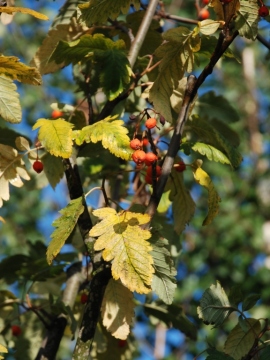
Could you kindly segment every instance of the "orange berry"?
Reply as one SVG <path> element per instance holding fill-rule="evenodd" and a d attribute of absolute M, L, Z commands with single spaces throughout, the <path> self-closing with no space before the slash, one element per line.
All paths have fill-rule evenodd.
<path fill-rule="evenodd" d="M 199 20 L 205 20 L 209 18 L 210 16 L 210 14 L 208 10 L 204 8 L 199 12 L 199 17 L 198 15 Z"/>
<path fill-rule="evenodd" d="M 152 168 L 154 167 L 150 166 L 147 168 L 146 175 L 146 176 L 150 176 L 152 179 L 153 170 L 152 172 Z M 156 175 L 158 178 L 161 174 L 162 170 L 160 166 L 158 164 L 156 167 Z"/>
<path fill-rule="evenodd" d="M 148 137 L 147 139 L 146 137 L 142 139 L 144 140 L 143 141 L 142 140 L 143 146 L 147 146 L 149 143 Z"/>
<path fill-rule="evenodd" d="M 149 152 L 147 154 L 146 152 L 145 160 L 146 161 L 144 161 L 147 166 L 153 165 L 151 164 L 159 158 L 154 154 L 155 153 Z"/>
<path fill-rule="evenodd" d="M 133 161 L 137 164 L 142 164 L 144 162 L 146 155 L 146 153 L 144 151 L 140 150 L 136 150 L 132 155 L 132 157 Z"/>
<path fill-rule="evenodd" d="M 20 326 L 16 325 L 12 325 L 11 327 L 12 333 L 12 335 L 18 337 L 21 333 L 22 331 Z"/>
<path fill-rule="evenodd" d="M 33 164 L 33 168 L 35 172 L 40 173 L 42 172 L 44 167 L 42 162 L 38 160 L 36 160 Z"/>
<path fill-rule="evenodd" d="M 186 170 L 186 166 L 184 162 L 183 161 L 179 161 L 181 162 L 178 162 L 177 166 L 175 166 L 175 170 L 178 172 L 182 172 Z"/>
<path fill-rule="evenodd" d="M 63 116 L 63 112 L 59 110 L 53 110 L 51 115 L 53 119 L 58 118 Z"/>
<path fill-rule="evenodd" d="M 209 0 L 202 0 L 202 2 L 204 5 L 208 5 L 209 4 Z"/>
<path fill-rule="evenodd" d="M 141 141 L 138 139 L 136 138 L 130 141 L 130 145 L 131 149 L 135 150 L 139 150 L 141 147 Z"/>
<path fill-rule="evenodd" d="M 157 122 L 155 118 L 150 118 L 146 120 L 145 125 L 148 129 L 151 129 L 155 127 L 157 123 Z"/>

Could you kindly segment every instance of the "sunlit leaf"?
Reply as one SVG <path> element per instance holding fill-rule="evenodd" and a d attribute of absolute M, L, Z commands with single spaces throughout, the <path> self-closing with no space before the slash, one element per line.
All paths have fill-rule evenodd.
<path fill-rule="evenodd" d="M 16 138 L 15 142 L 16 148 L 20 151 L 26 151 L 30 150 L 30 146 L 28 140 L 25 138 L 21 136 L 20 136 Z"/>
<path fill-rule="evenodd" d="M 53 226 L 57 228 L 54 231 L 51 236 L 52 239 L 48 247 L 47 252 L 47 262 L 51 265 L 53 260 L 58 254 L 65 243 L 66 240 L 73 230 L 77 222 L 79 217 L 82 213 L 84 211 L 84 207 L 82 201 L 82 197 L 69 201 L 71 202 L 64 209 L 60 210 L 62 216 L 53 222 Z"/>
<path fill-rule="evenodd" d="M 41 76 L 39 72 L 36 68 L 32 67 L 30 67 L 20 62 L 20 61 L 17 57 L 11 56 L 5 56 L 1 55 L 0 58 L 0 74 L 5 76 L 13 80 L 17 80 L 24 83 L 35 85 L 41 85 L 42 81 Z"/>
<path fill-rule="evenodd" d="M 205 20 L 204 20 L 198 23 L 199 29 L 200 32 L 205 35 L 210 35 L 216 32 L 216 30 L 221 26 L 219 25 L 224 25 L 224 22 L 222 21 L 216 21 L 209 19 Z"/>
<path fill-rule="evenodd" d="M 240 0 L 240 4 L 241 6 L 238 12 L 238 15 L 235 20 L 235 26 L 237 30 L 238 30 L 240 35 L 249 39 L 255 40 L 258 32 L 258 25 L 259 17 L 258 12 L 259 6 L 257 1 L 255 0 L 248 1 L 244 0 Z"/>
<path fill-rule="evenodd" d="M 229 160 L 226 155 L 219 150 L 210 145 L 199 142 L 197 142 L 192 146 L 192 150 L 200 153 L 201 154 L 206 156 L 209 160 L 219 162 L 225 164 L 231 164 Z"/>
<path fill-rule="evenodd" d="M 231 309 L 231 305 L 225 292 L 218 281 L 217 281 L 216 285 L 212 285 L 204 292 L 202 297 L 200 301 L 200 305 L 197 310 L 199 318 L 200 318 L 207 324 L 211 324 L 217 327 L 221 325 L 230 314 L 233 310 Z"/>
<path fill-rule="evenodd" d="M 22 187 L 23 183 L 21 179 L 29 180 L 30 178 L 25 168 L 24 162 L 20 154 L 19 156 L 17 150 L 7 145 L 0 144 L 0 208 L 3 204 L 3 200 L 9 200 L 9 183 L 16 187 Z"/>
<path fill-rule="evenodd" d="M 177 286 L 175 277 L 177 272 L 176 271 L 172 260 L 171 255 L 166 246 L 168 246 L 168 241 L 163 238 L 154 236 L 151 240 L 151 243 L 153 247 L 151 254 L 153 256 L 155 273 L 154 272 L 152 283 L 152 289 L 159 297 L 163 301 L 168 305 L 172 303 L 174 296 L 175 291 Z"/>
<path fill-rule="evenodd" d="M 174 219 L 174 230 L 180 235 L 185 228 L 185 227 L 189 222 L 193 216 L 195 212 L 195 204 L 189 192 L 186 188 L 184 184 L 183 177 L 183 173 L 178 172 L 173 169 L 171 173 L 171 176 L 167 185 L 167 189 L 171 189 L 169 198 L 172 202 L 173 215 Z"/>
<path fill-rule="evenodd" d="M 85 142 L 87 143 L 91 142 L 96 143 L 99 141 L 101 141 L 104 148 L 109 150 L 112 154 L 125 160 L 129 160 L 132 153 L 129 144 L 131 139 L 127 136 L 128 130 L 123 126 L 124 122 L 121 120 L 116 120 L 118 116 L 110 116 L 92 125 L 85 126 L 81 131 L 75 131 L 73 132 L 75 139 L 76 144 L 79 145 L 83 144 Z"/>
<path fill-rule="evenodd" d="M 130 326 L 132 322 L 134 315 L 134 310 L 135 304 L 133 300 L 133 293 L 118 280 L 118 282 L 111 278 L 106 288 L 102 303 L 101 312 L 102 314 L 103 324 L 112 335 L 116 338 L 124 340 L 127 338 L 130 331 Z"/>
<path fill-rule="evenodd" d="M 125 14 L 129 10 L 131 3 L 138 11 L 140 7 L 140 0 L 105 0 L 101 1 L 97 0 L 91 0 L 84 4 L 78 5 L 82 12 L 82 20 L 85 21 L 88 26 L 95 24 L 100 24 L 106 22 L 108 18 L 115 20 L 121 12 Z"/>
<path fill-rule="evenodd" d="M 195 179 L 201 186 L 205 187 L 208 191 L 208 213 L 206 217 L 203 222 L 203 225 L 207 225 L 210 224 L 219 211 L 219 203 L 221 200 L 217 192 L 211 179 L 207 173 L 201 168 L 202 161 L 197 160 L 192 164 L 193 174 Z"/>
<path fill-rule="evenodd" d="M 103 220 L 91 229 L 89 235 L 98 238 L 95 243 L 94 248 L 96 251 L 103 250 L 102 255 L 105 261 L 109 261 L 113 260 L 112 265 L 112 275 L 115 280 L 120 279 L 125 286 L 131 291 L 135 291 L 139 293 L 149 293 L 150 287 L 152 280 L 152 275 L 154 271 L 153 266 L 153 259 L 149 252 L 153 249 L 147 240 L 151 237 L 151 233 L 147 230 L 143 229 L 139 226 L 150 222 L 150 217 L 145 214 L 135 213 L 124 211 L 117 213 L 114 209 L 108 208 L 103 208 L 93 211 L 93 214 Z"/>
<path fill-rule="evenodd" d="M 4 13 L 11 14 L 16 12 L 20 12 L 24 14 L 28 14 L 33 16 L 36 18 L 43 20 L 49 20 L 49 18 L 45 15 L 34 10 L 28 8 L 18 7 L 12 7 L 8 6 L 6 7 L 0 6 L 0 13 Z"/>
<path fill-rule="evenodd" d="M 243 319 L 244 322 L 246 322 L 247 328 L 249 330 L 245 331 L 243 330 L 239 323 L 231 330 L 229 334 L 225 343 L 224 349 L 225 353 L 231 356 L 236 360 L 241 360 L 249 352 L 252 347 L 257 336 L 259 336 L 261 329 L 261 325 L 259 320 L 251 318 Z"/>
<path fill-rule="evenodd" d="M 16 90 L 17 88 L 13 81 L 9 78 L 4 75 L 0 75 L 0 114 L 3 119 L 11 123 L 16 124 L 21 122 L 22 116 L 21 107 L 19 99 L 19 95 Z"/>
<path fill-rule="evenodd" d="M 46 149 L 49 152 L 53 155 L 58 156 L 65 158 L 70 158 L 72 151 L 72 127 L 74 126 L 63 119 L 52 120 L 44 119 L 39 119 L 33 127 L 33 130 L 40 128 L 38 134 L 38 139 Z"/>

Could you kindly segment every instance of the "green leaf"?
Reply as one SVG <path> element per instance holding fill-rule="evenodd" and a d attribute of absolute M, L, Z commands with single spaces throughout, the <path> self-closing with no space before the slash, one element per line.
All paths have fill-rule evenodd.
<path fill-rule="evenodd" d="M 88 26 L 95 24 L 101 24 L 107 21 L 108 18 L 115 20 L 121 12 L 125 14 L 129 10 L 131 3 L 138 11 L 140 7 L 140 0 L 102 0 L 104 1 L 96 0 L 91 0 L 84 4 L 78 5 L 82 13 L 81 17 L 83 21 L 85 21 Z"/>
<path fill-rule="evenodd" d="M 154 266 L 155 272 L 153 276 L 152 285 L 151 284 L 152 289 L 159 297 L 163 301 L 168 305 L 172 303 L 174 296 L 175 290 L 177 286 L 175 277 L 177 273 L 174 266 L 170 253 L 166 247 L 168 245 L 168 241 L 160 237 L 154 236 L 149 240 L 152 245 L 153 249 L 151 252 L 154 262 Z"/>
<path fill-rule="evenodd" d="M 76 144 L 80 145 L 85 142 L 87 143 L 91 142 L 96 143 L 99 141 L 101 141 L 104 148 L 109 150 L 112 154 L 125 160 L 129 160 L 132 153 L 129 144 L 131 139 L 127 136 L 128 130 L 123 126 L 124 122 L 121 120 L 116 120 L 118 116 L 117 115 L 113 116 L 110 116 L 92 125 L 85 126 L 81 131 L 75 131 L 73 132 L 75 139 Z"/>
<path fill-rule="evenodd" d="M 56 63 L 60 63 L 64 62 L 66 66 L 71 63 L 86 62 L 92 62 L 92 64 L 99 73 L 100 84 L 109 100 L 115 99 L 124 89 L 129 83 L 132 72 L 127 58 L 125 52 L 125 44 L 123 40 L 113 41 L 102 34 L 95 34 L 94 36 L 88 35 L 83 35 L 78 40 L 71 42 L 60 41 L 57 46 L 50 59 L 50 61 L 55 61 Z"/>
<path fill-rule="evenodd" d="M 169 198 L 172 202 L 172 206 L 174 221 L 174 230 L 178 233 L 176 234 L 181 234 L 185 227 L 189 222 L 194 215 L 196 206 L 189 192 L 185 187 L 183 179 L 183 173 L 180 173 L 173 169 L 172 170 L 171 175 L 165 189 L 171 189 Z"/>
<path fill-rule="evenodd" d="M 161 59 L 161 62 L 159 66 L 159 74 L 150 90 L 149 97 L 150 102 L 153 102 L 155 110 L 163 115 L 167 121 L 172 122 L 172 116 L 170 104 L 170 98 L 173 92 L 178 86 L 178 82 L 183 78 L 185 71 L 191 72 L 193 68 L 194 58 L 194 52 L 198 51 L 200 47 L 200 38 L 187 28 L 183 27 L 174 28 L 169 30 L 163 34 L 163 38 L 167 41 L 156 49 L 155 54 L 157 58 Z"/>
<path fill-rule="evenodd" d="M 145 311 L 150 315 L 164 322 L 169 328 L 172 326 L 177 329 L 183 332 L 187 336 L 196 341 L 197 335 L 197 329 L 195 325 L 187 318 L 182 308 L 177 305 L 171 305 L 162 307 L 154 304 L 144 304 Z"/>
<path fill-rule="evenodd" d="M 198 183 L 202 186 L 206 188 L 208 192 L 208 213 L 206 217 L 203 222 L 203 226 L 205 225 L 209 225 L 217 214 L 218 214 L 219 208 L 219 203 L 221 200 L 217 192 L 211 179 L 207 173 L 201 168 L 202 161 L 200 160 L 196 160 L 192 165 L 193 174 L 196 181 Z"/>
<path fill-rule="evenodd" d="M 249 294 L 243 301 L 242 307 L 242 311 L 247 311 L 251 309 L 257 302 L 260 298 L 260 295 L 258 294 Z"/>
<path fill-rule="evenodd" d="M 260 355 L 259 360 L 269 360 L 270 356 L 270 346 L 268 346 L 260 352 L 259 353 Z"/>
<path fill-rule="evenodd" d="M 47 178 L 49 182 L 54 190 L 56 186 L 60 181 L 63 176 L 64 172 L 64 168 L 63 166 L 62 159 L 54 156 L 49 153 L 46 153 L 42 158 L 42 162 L 44 166 L 44 171 Z"/>
<path fill-rule="evenodd" d="M 51 28 L 55 28 L 60 24 L 64 25 L 69 24 L 71 24 L 71 18 L 73 22 L 75 17 L 76 18 L 77 18 L 78 6 L 79 4 L 84 2 L 84 0 L 66 0 L 64 4 L 59 10 L 58 14 L 54 19 Z"/>
<path fill-rule="evenodd" d="M 255 40 L 258 32 L 258 23 L 259 19 L 258 10 L 259 9 L 258 2 L 255 0 L 245 1 L 247 0 L 240 0 L 240 8 L 238 12 L 238 15 L 235 20 L 235 27 L 239 32 L 240 35 L 249 39 Z"/>
<path fill-rule="evenodd" d="M 235 122 L 239 121 L 239 114 L 232 105 L 226 98 L 221 95 L 216 95 L 214 91 L 210 91 L 200 96 L 194 108 L 193 112 L 200 115 L 200 117 L 208 116 L 207 117 L 213 119 L 215 118 L 224 121 L 226 124 L 231 122 Z M 215 41 L 216 43 L 216 38 Z"/>
<path fill-rule="evenodd" d="M 69 158 L 72 153 L 72 127 L 74 126 L 63 119 L 52 120 L 44 119 L 38 119 L 36 123 L 32 129 L 34 130 L 40 127 L 38 134 L 38 138 L 47 151 L 51 153 L 51 155 L 58 156 L 65 158 Z"/>
<path fill-rule="evenodd" d="M 230 303 L 236 306 L 238 306 L 240 302 L 242 302 L 244 300 L 244 296 L 243 295 L 240 287 L 238 286 L 240 285 L 235 285 L 230 289 L 229 298 Z"/>
<path fill-rule="evenodd" d="M 13 81 L 9 78 L 4 75 L 0 75 L 0 116 L 5 120 L 11 123 L 16 124 L 21 122 L 22 116 L 21 107 L 19 99 L 19 95 L 16 90 L 17 88 Z"/>
<path fill-rule="evenodd" d="M 223 324 L 223 323 L 233 310 L 231 309 L 231 305 L 225 292 L 218 281 L 217 281 L 216 285 L 211 285 L 204 293 L 200 301 L 200 305 L 197 310 L 199 318 L 203 320 L 206 325 L 210 324 L 215 326 L 213 327 L 217 327 Z"/>
<path fill-rule="evenodd" d="M 247 331 L 243 331 L 242 327 L 238 323 L 229 334 L 224 346 L 225 353 L 231 356 L 236 360 L 241 360 L 244 356 L 248 354 L 253 345 L 255 340 L 260 333 L 261 329 L 261 325 L 259 320 L 251 318 L 245 320 L 242 320 L 246 322 L 248 329 Z"/>
<path fill-rule="evenodd" d="M 219 162 L 223 164 L 230 164 L 230 162 L 226 155 L 224 155 L 221 151 L 210 145 L 199 142 L 197 142 L 191 147 L 193 151 L 199 152 L 201 154 L 206 156 L 209 160 Z"/>
<path fill-rule="evenodd" d="M 51 265 L 54 259 L 60 251 L 66 240 L 69 236 L 73 230 L 77 222 L 79 217 L 82 213 L 84 211 L 84 207 L 82 201 L 82 197 L 69 201 L 71 202 L 63 209 L 59 212 L 63 215 L 53 222 L 53 226 L 57 228 L 54 231 L 51 236 L 52 239 L 48 247 L 47 252 L 47 260 L 49 265 Z"/>
<path fill-rule="evenodd" d="M 229 356 L 226 354 L 217 350 L 214 348 L 210 348 L 206 350 L 208 355 L 206 359 L 207 360 L 235 360 L 230 356 Z"/>
<path fill-rule="evenodd" d="M 22 135 L 11 129 L 3 127 L 0 127 L 0 143 L 6 145 L 8 145 L 14 148 L 15 146 L 16 148 L 16 138 L 17 138 Z M 26 137 L 26 138 L 30 144 L 32 144 L 31 143 L 30 139 Z"/>
<path fill-rule="evenodd" d="M 242 156 L 234 146 L 230 142 L 230 140 L 223 136 L 223 134 L 217 130 L 214 126 L 214 121 L 213 124 L 206 120 L 198 117 L 194 115 L 190 120 L 188 120 L 187 124 L 191 129 L 198 137 L 200 141 L 209 144 L 222 151 L 226 155 L 230 162 L 233 167 L 236 168 L 240 165 L 242 160 Z"/>

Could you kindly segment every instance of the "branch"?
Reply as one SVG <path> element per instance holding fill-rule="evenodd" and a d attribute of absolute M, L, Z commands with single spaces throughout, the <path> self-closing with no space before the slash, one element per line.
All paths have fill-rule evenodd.
<path fill-rule="evenodd" d="M 168 150 L 167 154 L 162 167 L 162 173 L 158 181 L 156 193 L 152 194 L 146 211 L 151 217 L 155 214 L 169 176 L 176 156 L 178 151 L 184 128 L 186 122 L 188 117 L 188 111 L 190 106 L 196 95 L 199 88 L 205 80 L 212 72 L 214 67 L 218 61 L 239 33 L 236 31 L 231 35 L 227 35 L 225 30 L 221 30 L 217 45 L 211 58 L 208 65 L 203 70 L 197 80 L 193 75 L 189 76 L 183 101 L 176 125 Z"/>

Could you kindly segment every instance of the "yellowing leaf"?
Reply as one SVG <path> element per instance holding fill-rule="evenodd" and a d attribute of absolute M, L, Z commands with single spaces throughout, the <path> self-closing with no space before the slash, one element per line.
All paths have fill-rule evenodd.
<path fill-rule="evenodd" d="M 1 216 L 0 215 L 0 220 L 2 223 L 6 223 L 5 219 Z"/>
<path fill-rule="evenodd" d="M 36 68 L 32 67 L 30 67 L 20 62 L 18 58 L 13 56 L 5 56 L 1 55 L 0 58 L 0 74 L 2 74 L 8 77 L 13 80 L 17 80 L 24 83 L 35 85 L 41 85 L 42 81 L 40 74 Z"/>
<path fill-rule="evenodd" d="M 45 15 L 33 10 L 28 8 L 18 7 L 2 7 L 1 5 L 0 9 L 0 13 L 4 13 L 11 14 L 15 12 L 20 12 L 25 14 L 29 14 L 39 19 L 44 20 L 49 20 L 49 18 Z"/>
<path fill-rule="evenodd" d="M 219 203 L 221 200 L 218 194 L 215 189 L 214 185 L 209 176 L 201 167 L 201 165 L 202 161 L 197 160 L 197 161 L 193 163 L 192 167 L 195 180 L 202 186 L 206 188 L 208 191 L 208 212 L 207 217 L 203 220 L 203 225 L 207 225 L 211 223 L 214 217 L 218 214 L 219 208 Z"/>
<path fill-rule="evenodd" d="M 255 40 L 258 32 L 258 23 L 259 19 L 258 10 L 259 9 L 258 2 L 255 0 L 251 1 L 247 1 L 241 0 L 240 3 L 240 10 L 239 8 L 238 14 L 235 20 L 235 26 L 236 28 L 239 32 L 240 36 L 243 36 L 249 39 Z"/>
<path fill-rule="evenodd" d="M 20 103 L 19 99 L 19 95 L 16 90 L 17 88 L 13 81 L 9 78 L 4 75 L 0 75 L 0 114 L 3 119 L 11 123 L 16 124 L 21 122 L 22 115 Z"/>
<path fill-rule="evenodd" d="M 69 201 L 71 202 L 63 209 L 59 212 L 63 215 L 53 222 L 53 226 L 57 228 L 54 231 L 51 236 L 52 239 L 48 247 L 47 252 L 47 261 L 49 265 L 50 265 L 56 256 L 57 256 L 69 235 L 70 235 L 74 228 L 80 215 L 81 215 L 84 210 L 84 206 L 82 202 L 82 197 Z"/>
<path fill-rule="evenodd" d="M 3 200 L 9 200 L 9 182 L 14 186 L 18 187 L 22 187 L 23 183 L 21 177 L 26 180 L 29 180 L 30 178 L 25 168 L 24 163 L 20 154 L 19 156 L 17 150 L 7 145 L 0 144 L 0 208 L 3 204 Z"/>
<path fill-rule="evenodd" d="M 204 20 L 198 23 L 199 29 L 202 34 L 206 35 L 210 35 L 216 32 L 220 25 L 224 25 L 225 22 L 223 21 L 216 21 L 209 19 L 205 20 Z"/>
<path fill-rule="evenodd" d="M 152 280 L 152 275 L 154 271 L 153 266 L 153 258 L 149 253 L 152 249 L 151 245 L 146 240 L 151 237 L 151 233 L 147 230 L 142 229 L 140 226 L 149 222 L 150 218 L 147 214 L 133 213 L 128 211 L 124 211 L 117 213 L 114 209 L 108 208 L 104 208 L 93 211 L 94 215 L 102 219 L 102 221 L 94 226 L 90 231 L 89 235 L 98 238 L 94 245 L 94 249 L 97 251 L 104 249 L 102 255 L 105 261 L 112 261 L 112 275 L 115 280 L 121 279 L 122 283 L 131 291 L 135 291 L 139 293 L 149 293 L 150 287 Z"/>
<path fill-rule="evenodd" d="M 195 204 L 189 192 L 186 188 L 184 184 L 183 177 L 183 173 L 178 172 L 173 169 L 171 173 L 171 177 L 167 184 L 167 188 L 171 189 L 170 197 L 169 197 L 173 204 L 172 205 L 174 221 L 174 230 L 180 235 L 185 228 L 185 227 L 189 222 L 193 216 L 195 212 Z"/>
<path fill-rule="evenodd" d="M 8 353 L 8 349 L 4 346 L 0 344 L 0 352 L 3 353 Z M 4 357 L 2 356 L 0 356 L 0 359 L 4 359 Z"/>
<path fill-rule="evenodd" d="M 25 138 L 21 136 L 20 136 L 15 139 L 16 148 L 20 151 L 26 151 L 30 150 L 30 146 L 28 140 Z"/>
<path fill-rule="evenodd" d="M 123 126 L 124 122 L 121 120 L 117 120 L 117 115 L 112 117 L 110 116 L 92 125 L 89 125 L 81 129 L 83 130 L 73 132 L 75 139 L 76 144 L 80 145 L 85 142 L 87 143 L 91 142 L 95 143 L 102 140 L 102 145 L 104 148 L 109 150 L 112 154 L 125 160 L 130 160 L 131 152 L 129 144 L 131 139 L 127 136 L 128 130 Z"/>
<path fill-rule="evenodd" d="M 72 131 L 73 125 L 67 122 L 63 119 L 51 120 L 43 119 L 39 119 L 33 127 L 33 130 L 39 128 L 38 138 L 42 144 L 46 149 L 49 152 L 53 155 L 58 156 L 65 158 L 69 158 L 72 153 Z"/>
<path fill-rule="evenodd" d="M 132 292 L 119 281 L 120 280 L 116 281 L 111 278 L 106 288 L 102 303 L 101 312 L 102 314 L 103 324 L 112 335 L 116 338 L 124 340 L 127 338 L 130 331 L 130 327 L 134 314 L 134 310 L 135 304 L 133 300 L 133 296 Z"/>

